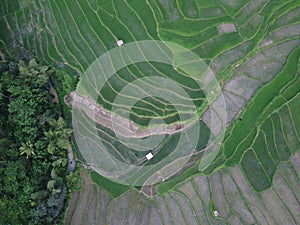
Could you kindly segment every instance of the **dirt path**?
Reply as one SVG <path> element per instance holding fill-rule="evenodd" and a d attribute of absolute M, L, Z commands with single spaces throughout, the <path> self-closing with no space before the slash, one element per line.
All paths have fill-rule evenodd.
<path fill-rule="evenodd" d="M 71 172 L 74 171 L 76 164 L 72 148 L 72 146 L 70 145 L 67 151 L 68 159 L 68 161 L 67 172 Z"/>
<path fill-rule="evenodd" d="M 59 100 L 58 95 L 56 91 L 50 81 L 50 91 L 49 89 L 50 94 L 51 94 L 55 97 L 51 100 L 54 101 L 52 102 L 59 103 Z"/>
<path fill-rule="evenodd" d="M 69 95 L 65 97 L 65 103 L 70 107 L 74 107 L 78 108 L 82 110 L 92 119 L 97 123 L 102 125 L 112 130 L 120 135 L 125 137 L 136 138 L 142 138 L 147 137 L 153 135 L 168 134 L 172 134 L 180 132 L 192 125 L 193 124 L 186 125 L 182 124 L 168 125 L 155 126 L 145 129 L 141 129 L 141 127 L 135 123 L 120 116 L 113 115 L 108 111 L 105 110 L 90 98 L 79 94 L 74 91 L 69 94 Z"/>

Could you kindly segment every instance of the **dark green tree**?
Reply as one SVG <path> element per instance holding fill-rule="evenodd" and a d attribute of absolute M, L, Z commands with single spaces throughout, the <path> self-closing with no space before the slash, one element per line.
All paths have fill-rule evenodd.
<path fill-rule="evenodd" d="M 0 224 L 51 224 L 60 213 L 64 204 L 66 196 L 66 170 L 67 156 L 66 149 L 70 147 L 69 138 L 72 130 L 66 129 L 64 120 L 58 116 L 59 106 L 52 101 L 52 96 L 49 92 L 49 78 L 56 72 L 48 66 L 41 66 L 34 59 L 27 63 L 21 61 L 20 63 L 2 63 L 0 70 L 0 173 Z"/>

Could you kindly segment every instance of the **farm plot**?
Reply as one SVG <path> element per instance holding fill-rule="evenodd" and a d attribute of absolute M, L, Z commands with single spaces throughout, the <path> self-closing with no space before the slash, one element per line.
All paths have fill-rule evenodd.
<path fill-rule="evenodd" d="M 273 177 L 280 162 L 288 160 L 292 154 L 300 149 L 299 137 L 297 135 L 295 122 L 297 122 L 299 115 L 292 115 L 289 109 L 291 104 L 293 107 L 300 102 L 299 93 L 294 89 L 287 89 L 284 90 L 290 94 L 295 96 L 281 105 L 276 104 L 275 112 L 270 113 L 269 115 L 263 114 L 264 121 L 255 128 L 253 128 L 257 134 L 251 138 L 242 140 L 242 143 L 238 144 L 243 148 L 236 148 L 237 151 L 246 152 L 241 158 L 240 163 L 246 176 L 255 189 L 259 191 L 263 190 L 271 186 Z M 237 158 L 239 158 L 238 153 L 235 153 L 235 156 L 231 158 L 233 162 L 237 162 Z M 229 164 L 230 160 L 226 162 Z M 273 108 L 271 103 L 271 108 Z"/>
<path fill-rule="evenodd" d="M 272 188 L 259 192 L 255 192 L 243 173 L 243 171 L 238 165 L 229 169 L 224 168 L 219 171 L 208 176 L 201 175 L 197 175 L 177 185 L 174 190 L 161 196 L 157 196 L 150 199 L 135 190 L 130 190 L 117 197 L 112 199 L 109 194 L 94 184 L 88 182 L 84 185 L 90 185 L 94 188 L 87 196 L 83 188 L 77 200 L 77 212 L 83 217 L 79 220 L 73 220 L 73 224 L 92 224 L 147 224 L 151 225 L 162 224 L 231 224 L 236 223 L 241 224 L 276 224 L 276 222 L 291 224 L 296 224 L 299 219 L 299 209 L 300 205 L 299 186 L 300 181 L 296 171 L 295 165 L 300 165 L 300 155 L 298 151 L 288 162 L 279 164 L 279 169 L 274 176 Z M 80 207 L 79 202 L 88 202 L 86 207 Z M 67 215 L 72 215 L 72 212 L 68 211 Z M 218 216 L 214 216 L 214 212 L 218 212 Z M 96 207 L 96 216 L 91 212 L 94 212 Z M 95 198 L 97 203 L 95 208 Z"/>
<path fill-rule="evenodd" d="M 222 152 L 209 168 L 200 175 L 195 169 L 182 176 L 178 176 L 172 184 L 164 183 L 166 187 L 163 192 L 149 200 L 133 188 L 125 193 L 117 191 L 113 197 L 102 188 L 87 182 L 69 211 L 66 223 L 79 224 L 172 224 L 180 223 L 201 224 L 275 224 L 279 222 L 287 224 L 296 224 L 299 220 L 299 140 L 300 136 L 299 99 L 299 46 L 300 42 L 299 23 L 300 1 L 241 0 L 217 1 L 199 0 L 193 1 L 179 0 L 175 1 L 153 0 L 144 1 L 134 0 L 89 1 L 85 0 L 49 1 L 14 1 L 4 1 L 0 8 L 0 49 L 12 49 L 17 46 L 22 47 L 43 62 L 52 64 L 61 68 L 70 68 L 81 76 L 97 58 L 117 46 L 117 41 L 121 39 L 126 43 L 150 39 L 169 41 L 182 45 L 203 59 L 212 69 L 222 88 L 227 106 L 228 131 Z M 194 144 L 200 152 L 207 147 L 210 130 L 217 130 L 218 123 L 205 124 L 207 118 L 200 117 L 202 113 L 209 112 L 205 94 L 184 71 L 162 63 L 144 62 L 129 65 L 115 73 L 113 77 L 104 83 L 104 88 L 100 90 L 95 85 L 85 88 L 96 93 L 99 98 L 93 99 L 110 114 L 114 105 L 119 106 L 121 114 L 128 109 L 127 104 L 113 104 L 128 84 L 132 82 L 132 93 L 123 96 L 126 101 L 131 101 L 130 94 L 144 91 L 141 86 L 158 93 L 162 90 L 160 83 L 149 77 L 154 76 L 171 80 L 185 90 L 195 106 L 201 122 L 199 134 L 200 141 Z M 129 142 L 121 138 L 102 122 L 95 126 L 95 138 L 91 132 L 94 122 L 83 110 L 80 119 L 85 122 L 82 130 L 93 140 L 99 138 L 109 152 L 93 155 L 92 162 L 101 162 L 103 166 L 115 166 L 112 162 L 112 157 L 127 164 L 147 165 L 156 163 L 170 154 L 179 141 L 178 134 L 167 135 L 161 145 L 150 148 L 156 156 L 152 162 L 145 161 L 145 156 L 149 149 L 145 150 L 140 142 Z M 154 120 L 158 124 L 174 125 L 178 119 L 178 113 L 174 104 L 159 96 L 141 98 L 133 104 L 132 110 L 127 122 L 132 121 L 143 131 L 149 131 Z M 144 182 L 140 175 L 145 174 L 148 178 L 154 171 L 142 169 L 134 171 L 130 179 Z M 192 109 L 182 104 L 179 112 L 189 115 Z M 171 169 L 178 161 L 168 160 L 166 170 Z M 185 145 L 180 146 L 184 151 L 190 147 L 188 140 Z M 111 193 L 114 186 L 107 183 L 106 189 Z M 135 85 L 134 80 L 145 79 L 140 85 Z M 91 146 L 86 145 L 87 152 L 92 150 Z M 87 135 L 81 135 L 82 140 L 87 139 Z M 218 93 L 212 100 L 218 101 Z M 155 179 L 166 180 L 163 176 Z M 153 139 L 145 140 L 149 144 Z M 79 219 L 76 214 L 82 215 Z"/>
<path fill-rule="evenodd" d="M 129 45 L 113 50 L 111 54 L 106 54 L 93 64 L 84 75 L 78 85 L 77 91 L 70 94 L 73 103 L 73 125 L 78 134 L 78 140 L 84 140 L 80 148 L 83 153 L 94 166 L 106 170 L 109 165 L 114 166 L 105 175 L 117 172 L 121 174 L 111 176 L 115 178 L 125 179 L 126 175 L 122 174 L 126 167 L 128 173 L 138 168 L 129 165 L 143 165 L 147 151 L 151 150 L 157 160 L 162 160 L 161 155 L 157 153 L 164 148 L 168 154 L 164 163 L 160 162 L 153 172 L 163 179 L 170 177 L 177 169 L 176 164 L 182 164 L 184 160 L 188 160 L 189 155 L 193 154 L 198 147 L 205 147 L 205 137 L 198 138 L 203 129 L 210 128 L 199 121 L 199 117 L 209 102 L 214 98 L 217 93 L 210 89 L 215 81 L 211 81 L 205 91 L 211 96 L 204 104 L 204 95 L 197 80 L 204 76 L 211 76 L 207 71 L 207 65 L 193 53 L 172 45 L 159 42 L 151 42 L 147 41 Z M 110 73 L 113 69 L 117 71 L 129 62 L 139 62 L 140 58 L 136 56 L 140 54 L 150 61 L 159 57 L 161 62 L 168 63 L 173 56 L 163 58 L 169 51 L 174 51 L 175 59 L 175 66 L 184 73 L 180 74 L 172 73 L 168 70 L 173 68 L 147 62 L 148 66 L 141 66 L 150 76 L 136 76 L 142 77 L 130 83 L 124 82 L 131 77 L 120 74 L 126 79 L 114 80 Z M 106 149 L 112 156 L 107 155 L 107 151 L 102 151 L 101 146 L 103 141 L 100 135 L 98 141 L 94 134 L 92 122 L 88 117 L 96 122 L 96 130 L 102 130 L 101 124 L 118 135 L 128 139 L 122 141 L 130 150 L 135 144 L 138 151 L 144 151 L 138 155 L 144 157 L 137 160 L 126 160 L 126 155 L 132 155 L 132 151 L 124 151 L 121 145 L 106 143 L 117 150 L 112 152 L 111 148 Z M 134 111 L 142 111 L 140 118 L 143 124 L 133 119 L 129 111 L 132 106 Z M 162 77 L 154 76 L 150 77 L 152 73 L 144 69 L 152 67 L 162 71 Z M 147 173 L 141 167 L 141 171 L 134 171 L 135 175 L 125 182 L 132 182 L 144 173 L 144 178 Z M 102 99 L 105 103 L 111 100 L 111 109 L 103 104 L 103 108 L 96 104 Z M 123 60 L 123 50 L 127 55 L 123 62 L 110 60 L 114 57 Z M 152 147 L 156 137 L 161 145 Z M 189 78 L 189 71 L 195 72 L 197 76 Z M 105 67 L 106 63 L 111 63 L 117 68 Z M 176 141 L 169 144 L 173 140 L 173 136 L 180 132 L 182 136 L 174 136 Z M 158 168 L 162 166 L 166 168 L 163 173 Z M 120 161 L 122 165 L 119 169 L 115 166 Z M 98 69 L 104 71 L 104 75 L 97 73 Z M 121 152 L 121 158 L 116 156 L 117 151 Z M 140 49 L 150 50 L 150 52 L 141 52 Z M 103 94 L 99 93 L 99 89 L 105 90 Z M 149 42 L 154 47 L 149 49 Z M 90 134 L 92 141 L 87 140 Z M 158 50 L 162 56 L 156 55 Z M 181 54 L 188 58 L 180 58 Z M 174 121 L 173 116 L 180 119 Z M 216 108 L 223 113 L 222 108 Z M 116 158 L 117 162 L 110 162 Z M 163 109 L 163 114 L 158 113 Z M 146 111 L 153 115 L 147 115 Z M 185 82 L 181 85 L 180 80 Z M 173 123 L 169 124 L 170 118 Z M 106 100 L 104 93 L 108 96 Z M 164 113 L 171 110 L 171 113 Z M 153 48 L 157 48 L 153 53 Z M 149 137 L 153 139 L 143 139 Z M 172 161 L 176 162 L 169 165 Z M 143 140 L 134 140 L 138 138 Z"/>
<path fill-rule="evenodd" d="M 261 32 L 255 33 L 251 41 L 239 35 L 239 27 L 249 27 L 248 20 L 255 25 L 262 24 L 260 28 L 250 30 L 259 30 L 264 28 L 269 20 L 276 32 L 268 34 L 268 38 L 263 43 L 271 41 L 273 47 L 280 46 L 278 35 L 280 35 L 280 28 L 294 23 L 296 18 L 297 4 L 279 1 L 274 4 L 269 1 L 239 2 L 234 1 L 217 3 L 199 0 L 192 4 L 182 1 L 165 3 L 161 1 L 140 2 L 134 1 L 121 1 L 117 0 L 104 2 L 100 7 L 87 1 L 57 2 L 46 2 L 32 1 L 32 4 L 13 14 L 8 14 L 2 22 L 1 26 L 12 28 L 14 41 L 30 51 L 38 55 L 41 60 L 57 64 L 69 66 L 82 73 L 97 57 L 116 46 L 116 41 L 121 38 L 126 42 L 157 38 L 178 43 L 193 50 L 201 57 L 215 61 L 217 71 L 223 70 L 243 58 L 248 59 L 247 53 L 251 52 L 265 34 Z M 187 81 L 181 79 L 185 77 L 173 68 L 162 67 L 151 63 L 143 65 L 132 65 L 118 72 L 99 93 L 99 103 L 110 110 L 114 99 L 121 89 L 132 80 L 154 74 L 158 74 L 170 78 L 171 74 L 178 78 L 175 81 L 185 85 L 188 91 L 199 107 L 203 101 L 203 94 Z M 167 102 L 162 103 L 158 99 L 150 98 L 142 101 L 135 105 L 131 118 L 146 127 L 154 115 L 159 118 L 166 118 L 168 124 L 178 120 Z M 252 94 L 261 84 L 244 87 L 244 91 L 251 94 L 245 99 L 239 100 L 242 93 L 235 93 L 234 89 L 240 85 L 240 80 L 233 80 L 229 90 L 225 89 L 228 97 L 227 102 L 232 105 L 229 119 L 233 119 Z M 262 62 L 257 55 L 259 61 L 250 68 L 251 60 L 243 67 L 236 71 L 226 70 L 220 79 L 228 79 L 233 72 L 238 76 L 250 74 L 253 84 L 269 59 L 265 58 L 266 62 Z M 264 74 L 258 79 L 265 79 L 265 83 L 277 74 L 281 69 L 279 63 L 277 69 Z M 257 23 L 251 19 L 258 10 L 264 21 Z M 280 42 L 298 37 L 297 32 L 280 38 Z M 283 46 L 279 50 L 292 48 L 298 43 L 294 42 Z M 275 49 L 269 48 L 273 61 L 278 61 L 279 56 L 274 58 Z M 276 10 L 281 11 L 277 16 L 276 20 L 272 17 Z M 226 29 L 233 24 L 239 25 L 234 29 Z M 285 57 L 289 54 L 289 50 L 279 57 Z M 285 23 L 281 22 L 285 16 L 289 18 Z M 34 14 L 35 10 L 42 13 Z M 274 65 L 269 62 L 270 68 Z M 150 80 L 146 85 L 152 84 Z M 249 67 L 249 72 L 244 70 Z M 79 16 L 74 16 L 73 12 Z"/>
<path fill-rule="evenodd" d="M 260 90 L 254 98 L 253 102 L 247 109 L 242 116 L 240 117 L 244 119 L 234 127 L 231 132 L 229 136 L 235 136 L 234 139 L 229 137 L 224 144 L 225 154 L 228 158 L 234 153 L 236 146 L 240 145 L 242 141 L 247 135 L 251 130 L 256 123 L 252 123 L 257 120 L 257 116 L 264 111 L 264 110 L 269 104 L 272 105 L 270 102 L 276 95 L 280 90 L 282 88 L 287 87 L 291 84 L 289 82 L 293 80 L 297 75 L 297 67 L 293 66 L 298 63 L 300 48 L 296 49 L 287 62 L 285 67 L 278 76 Z M 266 115 L 262 114 L 264 115 L 261 119 L 265 120 Z M 298 93 L 294 89 L 294 95 Z"/>
<path fill-rule="evenodd" d="M 34 1 L 27 7 L 12 15 L 8 15 L 2 22 L 9 28 L 15 27 L 15 42 L 36 54 L 40 60 L 60 65 L 71 67 L 79 73 L 83 73 L 99 56 L 115 47 L 117 40 L 121 39 L 125 42 L 153 39 L 158 38 L 157 27 L 157 18 L 152 14 L 153 9 L 146 3 L 121 1 L 117 0 L 111 2 L 103 8 L 96 7 L 92 3 L 75 1 L 65 2 L 47 2 Z M 132 92 L 141 91 L 146 96 L 140 99 L 133 105 L 129 117 L 130 121 L 137 124 L 145 134 L 151 123 L 156 125 L 165 124 L 172 126 L 176 126 L 179 119 L 179 113 L 185 118 L 183 122 L 196 112 L 199 117 L 207 105 L 204 93 L 194 80 L 182 71 L 171 66 L 152 62 L 145 62 L 132 65 L 119 70 L 113 77 L 107 80 L 103 88 L 98 89 L 97 85 L 89 90 L 89 95 L 98 94 L 97 102 L 110 112 L 113 106 L 119 109 L 119 115 L 128 111 L 128 105 L 115 103 L 117 96 L 122 96 L 121 91 L 130 84 Z M 107 127 L 98 124 L 97 128 L 99 136 L 111 154 L 119 160 L 132 163 L 140 163 L 142 155 L 145 156 L 147 152 L 134 152 L 130 147 L 126 148 L 123 142 L 119 144 Z M 179 100 L 177 104 L 163 99 L 154 94 L 166 92 L 165 96 L 179 93 L 170 86 L 156 82 L 152 77 L 155 76 L 171 80 L 186 92 L 187 96 L 177 96 Z M 87 118 L 81 117 L 85 124 L 84 130 L 86 134 L 90 131 L 91 123 Z M 185 98 L 189 98 L 196 108 L 196 110 L 180 102 Z M 168 154 L 173 151 L 165 148 L 171 146 L 166 143 L 173 138 L 167 138 L 161 146 Z M 128 95 L 123 95 L 125 103 L 133 99 Z M 195 143 L 194 146 L 204 148 L 203 137 L 200 144 Z M 139 86 L 132 81 L 144 79 Z M 90 79 L 98 80 L 96 75 Z M 155 134 L 155 126 L 151 132 Z M 155 150 L 155 148 L 149 148 L 148 150 Z M 167 154 L 163 153 L 161 158 Z M 107 160 L 106 165 L 111 161 Z M 113 23 L 113 27 L 108 26 Z M 33 13 L 38 11 L 42 13 Z M 126 151 L 122 151 L 125 147 Z"/>

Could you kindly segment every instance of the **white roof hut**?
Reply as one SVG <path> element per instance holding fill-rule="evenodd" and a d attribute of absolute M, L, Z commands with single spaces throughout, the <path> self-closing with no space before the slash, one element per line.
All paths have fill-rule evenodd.
<path fill-rule="evenodd" d="M 219 212 L 215 210 L 213 213 L 215 217 L 218 217 L 219 216 Z"/>
<path fill-rule="evenodd" d="M 117 43 L 118 47 L 124 44 L 123 41 L 124 40 L 118 40 Z"/>
<path fill-rule="evenodd" d="M 149 160 L 153 158 L 153 154 L 151 152 L 146 155 L 147 160 Z"/>

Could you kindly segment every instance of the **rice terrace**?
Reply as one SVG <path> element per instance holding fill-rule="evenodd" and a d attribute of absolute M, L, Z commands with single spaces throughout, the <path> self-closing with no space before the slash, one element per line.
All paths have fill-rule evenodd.
<path fill-rule="evenodd" d="M 8 106 L 7 118 L 13 118 L 16 113 L 11 105 L 12 101 L 21 97 L 12 93 L 18 89 L 15 83 L 6 84 L 7 74 L 14 73 L 11 65 L 22 65 L 16 74 L 23 74 L 27 64 L 29 77 L 44 81 L 42 88 L 51 90 L 55 122 L 35 113 L 25 113 L 20 116 L 26 126 L 28 115 L 39 119 L 38 124 L 43 124 L 40 133 L 53 145 L 46 147 L 34 138 L 26 138 L 22 142 L 14 134 L 15 142 L 9 146 L 18 146 L 21 152 L 18 156 L 26 168 L 43 162 L 45 154 L 39 153 L 40 149 L 48 149 L 49 167 L 36 173 L 46 177 L 38 186 L 34 181 L 31 187 L 16 190 L 28 194 L 24 204 L 28 209 L 24 215 L 27 219 L 22 220 L 5 210 L 13 212 L 17 206 L 6 202 L 12 195 L 8 187 L 19 179 L 9 179 L 7 159 L 0 158 L 0 173 L 6 174 L 0 184 L 8 188 L 0 189 L 0 218 L 0 224 L 73 224 L 126 225 L 260 224 L 281 225 L 300 224 L 300 0 L 294 0 L 8 0 L 0 0 L 0 71 L 4 78 L 0 80 L 1 95 Z M 46 78 L 41 78 L 35 70 L 37 64 L 43 66 L 40 72 L 51 74 Z M 54 146 L 60 146 L 60 153 L 55 153 Z M 1 119 L 0 126 L 5 128 L 5 119 Z M 1 149 L 7 146 L 1 137 Z M 23 103 L 31 107 L 32 99 Z M 9 159 L 17 154 L 7 153 Z M 28 134 L 24 126 L 21 133 Z M 6 129 L 15 129 L 13 124 Z"/>

